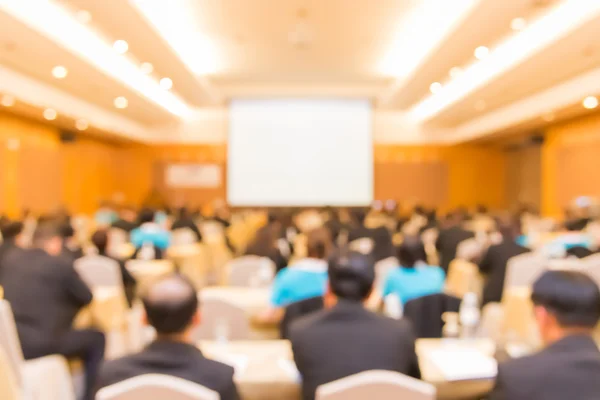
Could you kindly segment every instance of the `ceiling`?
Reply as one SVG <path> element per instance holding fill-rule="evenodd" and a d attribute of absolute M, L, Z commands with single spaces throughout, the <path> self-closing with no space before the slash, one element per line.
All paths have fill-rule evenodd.
<path fill-rule="evenodd" d="M 168 140 L 164 136 L 200 111 L 223 107 L 234 97 L 297 96 L 369 97 L 378 108 L 404 115 L 420 127 L 423 142 L 472 140 L 504 132 L 525 131 L 573 114 L 586 112 L 579 104 L 586 95 L 600 95 L 600 84 L 575 87 L 569 84 L 570 96 L 561 96 L 557 88 L 548 99 L 539 95 L 600 68 L 600 2 L 585 0 L 503 0 L 500 8 L 497 0 L 301 0 L 41 0 L 0 0 L 0 67 L 8 71 L 0 76 L 0 96 L 6 92 L 28 107 L 14 107 L 8 112 L 31 114 L 49 107 L 58 110 L 62 127 L 69 126 L 69 120 L 87 119 L 95 132 L 104 132 L 140 141 Z M 555 15 L 572 22 L 562 33 L 533 49 L 513 63 L 509 63 L 475 84 L 469 78 L 489 60 L 477 61 L 473 51 L 480 46 L 488 46 L 491 60 L 507 42 L 525 41 L 529 31 Z M 533 97 L 549 105 L 546 109 L 521 115 L 507 113 L 510 106 Z M 113 41 L 126 39 L 129 49 L 123 56 L 110 51 Z M 58 64 L 69 68 L 66 79 L 55 79 L 50 71 Z M 127 97 L 128 107 L 117 110 L 113 103 L 118 96 Z M 158 81 L 165 76 L 173 80 L 172 90 L 161 88 Z M 141 63 L 151 63 L 154 71 L 147 75 L 140 70 Z M 519 31 L 511 28 L 519 17 L 526 23 Z M 431 94 L 430 84 L 440 82 L 440 93 Z M 502 115 L 503 123 L 491 124 L 493 114 Z M 477 120 L 485 117 L 488 122 L 476 130 Z M 463 74 L 451 76 L 450 71 L 458 66 Z M 55 17 L 63 23 L 44 25 Z M 461 92 L 461 82 L 471 87 Z M 89 53 L 97 48 L 102 57 Z M 396 141 L 403 142 L 400 128 Z M 551 112 L 554 118 L 542 118 Z"/>

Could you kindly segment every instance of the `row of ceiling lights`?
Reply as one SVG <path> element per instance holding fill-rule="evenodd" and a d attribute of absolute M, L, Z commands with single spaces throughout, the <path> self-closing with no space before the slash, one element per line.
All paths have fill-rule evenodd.
<path fill-rule="evenodd" d="M 517 17 L 512 20 L 510 26 L 513 31 L 522 31 L 527 25 L 527 21 L 521 17 Z M 587 96 L 582 102 L 583 107 L 587 109 L 595 109 L 599 104 L 598 98 L 594 96 Z M 484 46 L 479 46 L 474 51 L 474 57 L 478 60 L 483 60 L 488 56 L 490 51 L 488 47 Z M 435 95 L 443 89 L 442 83 L 436 81 L 431 84 L 429 88 L 431 93 Z M 449 72 L 450 77 L 454 79 L 461 75 L 462 71 L 461 67 L 452 67 Z M 481 100 L 475 103 L 475 107 L 476 111 L 483 111 L 486 107 L 485 101 Z M 543 117 L 544 120 L 549 122 L 554 119 L 553 114 L 550 113 Z"/>

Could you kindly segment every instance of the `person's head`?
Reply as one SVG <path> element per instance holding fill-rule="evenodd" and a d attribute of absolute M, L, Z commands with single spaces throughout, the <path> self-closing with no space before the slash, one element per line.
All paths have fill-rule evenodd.
<path fill-rule="evenodd" d="M 531 297 L 534 307 L 537 324 L 544 343 L 549 344 L 571 333 L 584 333 L 591 334 L 600 319 L 600 291 L 597 284 L 586 274 L 576 271 L 551 270 L 546 272 L 534 283 Z"/>
<path fill-rule="evenodd" d="M 334 304 L 338 300 L 342 300 L 361 303 L 366 301 L 371 294 L 375 278 L 374 260 L 372 256 L 355 251 L 340 250 L 329 259 L 328 268 L 328 290 L 325 301 L 329 305 Z"/>
<path fill-rule="evenodd" d="M 309 232 L 307 236 L 307 253 L 308 257 L 313 258 L 320 259 L 324 260 L 328 258 L 331 249 L 332 243 L 331 234 L 329 230 L 325 228 L 319 228 Z"/>
<path fill-rule="evenodd" d="M 191 333 L 192 329 L 200 323 L 200 315 L 198 309 L 199 304 L 197 292 L 192 283 L 182 276 L 173 274 L 158 281 L 149 286 L 142 296 L 142 301 L 145 309 L 146 317 L 146 322 L 156 330 L 158 337 L 168 337 L 173 339 L 186 341 L 190 340 Z"/>
<path fill-rule="evenodd" d="M 365 208 L 359 207 L 357 208 L 352 208 L 350 212 L 352 221 L 356 224 L 360 225 L 364 225 L 367 216 L 367 212 Z"/>
<path fill-rule="evenodd" d="M 70 223 L 61 223 L 60 229 L 61 235 L 62 236 L 64 240 L 68 240 L 74 237 L 75 233 L 74 229 Z"/>
<path fill-rule="evenodd" d="M 105 254 L 108 247 L 109 240 L 109 236 L 107 231 L 105 230 L 98 230 L 92 235 L 91 240 L 92 244 L 96 247 L 100 255 L 101 254 Z"/>
<path fill-rule="evenodd" d="M 32 242 L 33 246 L 45 250 L 48 254 L 56 256 L 60 254 L 62 250 L 63 236 L 61 229 L 61 225 L 57 222 L 53 220 L 44 220 L 39 222 L 33 235 Z"/>
<path fill-rule="evenodd" d="M 7 242 L 10 241 L 16 241 L 23 230 L 23 223 L 19 221 L 10 221 L 8 220 L 1 224 L 0 225 L 0 232 L 2 236 L 3 241 Z"/>
<path fill-rule="evenodd" d="M 401 265 L 404 268 L 414 268 L 418 261 L 425 262 L 427 258 L 426 255 L 424 245 L 421 239 L 417 236 L 406 236 L 400 246 L 399 246 L 397 255 Z"/>
<path fill-rule="evenodd" d="M 484 215 L 488 213 L 488 209 L 485 205 L 481 204 L 478 204 L 475 209 L 476 213 L 482 215 Z"/>
<path fill-rule="evenodd" d="M 155 216 L 155 211 L 152 209 L 148 208 L 144 208 L 139 212 L 138 219 L 140 224 L 154 222 Z"/>
<path fill-rule="evenodd" d="M 187 208 L 185 207 L 180 207 L 178 210 L 178 217 L 181 219 L 186 219 L 190 217 L 190 214 Z"/>
<path fill-rule="evenodd" d="M 499 218 L 497 222 L 497 228 L 499 233 L 501 234 L 504 241 L 513 241 L 519 236 L 520 232 L 520 226 L 519 222 L 509 215 L 507 215 Z"/>

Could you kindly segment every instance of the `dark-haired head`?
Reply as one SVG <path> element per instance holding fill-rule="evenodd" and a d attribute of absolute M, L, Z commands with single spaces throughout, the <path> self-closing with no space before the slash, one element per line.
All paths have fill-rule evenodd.
<path fill-rule="evenodd" d="M 32 238 L 32 243 L 34 247 L 43 249 L 51 255 L 59 255 L 62 249 L 63 237 L 63 233 L 61 224 L 51 219 L 46 220 L 41 220 L 37 225 Z"/>
<path fill-rule="evenodd" d="M 199 303 L 196 290 L 191 282 L 185 278 L 179 275 L 171 275 L 160 280 L 151 285 L 142 296 L 142 300 L 146 313 L 148 323 L 154 328 L 159 336 L 169 336 L 185 334 L 194 325 L 199 321 L 198 314 L 198 307 Z"/>
<path fill-rule="evenodd" d="M 309 232 L 307 236 L 307 253 L 308 257 L 320 259 L 325 260 L 328 258 L 331 248 L 332 244 L 331 234 L 329 230 L 325 228 L 320 228 Z"/>
<path fill-rule="evenodd" d="M 425 262 L 427 259 L 423 242 L 421 240 L 418 236 L 406 236 L 400 246 L 399 246 L 397 255 L 401 265 L 404 268 L 414 268 L 418 261 Z"/>
<path fill-rule="evenodd" d="M 23 230 L 23 223 L 19 221 L 8 221 L 8 220 L 1 225 L 0 226 L 0 232 L 4 241 L 11 241 L 17 238 L 18 234 L 19 236 Z"/>
<path fill-rule="evenodd" d="M 98 252 L 102 255 L 106 254 L 106 250 L 108 246 L 109 236 L 108 237 L 108 232 L 105 230 L 98 230 L 92 235 L 91 240 L 92 244 L 97 248 Z"/>
<path fill-rule="evenodd" d="M 154 222 L 155 216 L 155 211 L 152 209 L 148 208 L 144 208 L 139 212 L 138 219 L 140 224 L 152 222 Z"/>
<path fill-rule="evenodd" d="M 551 270 L 546 272 L 534 283 L 531 298 L 536 310 L 536 317 L 542 337 L 546 343 L 550 343 L 572 332 L 591 332 L 597 324 L 600 318 L 600 291 L 597 284 L 587 274 L 576 271 Z"/>
<path fill-rule="evenodd" d="M 180 207 L 178 210 L 178 218 L 182 219 L 186 219 L 190 217 L 190 214 L 187 208 L 188 207 Z"/>
<path fill-rule="evenodd" d="M 333 255 L 329 260 L 328 271 L 330 293 L 338 299 L 355 302 L 363 302 L 367 300 L 372 292 L 375 276 L 374 261 L 372 256 L 353 251 L 341 250 Z"/>
<path fill-rule="evenodd" d="M 68 239 L 74 237 L 75 233 L 74 229 L 70 223 L 61 223 L 60 229 L 61 233 L 61 235 L 64 239 Z"/>
<path fill-rule="evenodd" d="M 361 207 L 357 207 L 350 210 L 350 214 L 352 219 L 355 224 L 364 225 L 366 218 L 367 214 L 367 210 L 365 208 Z"/>

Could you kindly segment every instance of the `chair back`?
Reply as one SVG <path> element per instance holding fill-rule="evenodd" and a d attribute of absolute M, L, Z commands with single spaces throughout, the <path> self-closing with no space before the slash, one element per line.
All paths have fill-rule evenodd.
<path fill-rule="evenodd" d="M 375 263 L 375 278 L 374 287 L 381 292 L 385 283 L 385 281 L 389 274 L 393 269 L 398 268 L 400 264 L 398 259 L 395 257 L 389 257 Z"/>
<path fill-rule="evenodd" d="M 223 299 L 213 298 L 202 295 L 201 306 L 202 324 L 195 330 L 194 334 L 195 340 L 245 340 L 250 338 L 250 326 L 248 321 L 248 317 L 243 309 L 234 304 Z"/>
<path fill-rule="evenodd" d="M 212 261 L 209 247 L 203 243 L 194 243 L 185 245 L 172 246 L 168 249 L 167 254 L 168 258 L 174 261 L 178 268 L 180 273 L 188 278 L 198 290 L 207 284 L 207 277 L 212 271 Z"/>
<path fill-rule="evenodd" d="M 316 392 L 316 400 L 362 400 L 375 397 L 378 400 L 394 400 L 398 399 L 407 400 L 435 400 L 436 396 L 436 390 L 434 386 L 430 384 L 407 376 L 396 372 L 377 370 L 372 370 L 353 375 L 319 386 Z"/>
<path fill-rule="evenodd" d="M 502 332 L 512 338 L 520 340 L 533 345 L 537 345 L 540 342 L 539 335 L 534 315 L 534 307 L 531 298 L 531 291 L 530 287 L 512 287 L 504 291 L 501 303 L 504 315 L 503 321 Z"/>
<path fill-rule="evenodd" d="M 518 255 L 508 260 L 504 286 L 504 290 L 514 287 L 530 287 L 541 274 L 547 269 L 548 263 L 548 259 L 541 254 L 536 252 L 531 252 Z"/>
<path fill-rule="evenodd" d="M 11 363 L 8 356 L 5 351 L 1 346 L 0 349 L 0 399 L 7 400 L 18 400 L 23 399 L 19 388 L 13 371 L 11 367 Z"/>
<path fill-rule="evenodd" d="M 481 242 L 476 238 L 472 238 L 461 241 L 457 247 L 456 258 L 458 259 L 468 261 L 472 261 L 478 259 L 481 255 L 483 251 L 483 246 Z"/>
<path fill-rule="evenodd" d="M 189 228 L 185 227 L 176 229 L 171 232 L 171 246 L 184 245 L 188 245 L 193 244 L 197 242 L 197 235 Z"/>
<path fill-rule="evenodd" d="M 21 373 L 21 367 L 24 361 L 23 353 L 21 348 L 13 313 L 10 305 L 7 300 L 0 299 L 0 348 L 3 349 L 13 375 L 21 387 L 23 379 Z"/>
<path fill-rule="evenodd" d="M 129 233 L 128 233 L 122 229 L 116 228 L 110 228 L 108 232 L 109 240 L 109 246 L 106 250 L 109 255 L 113 257 L 120 258 L 122 255 L 122 250 L 125 245 L 129 242 Z"/>
<path fill-rule="evenodd" d="M 256 256 L 243 256 L 236 259 L 229 261 L 226 266 L 227 282 L 229 286 L 256 287 L 262 287 L 270 285 L 274 277 L 276 268 L 274 262 L 268 258 Z"/>
<path fill-rule="evenodd" d="M 126 262 L 126 268 L 136 279 L 140 290 L 143 290 L 149 284 L 160 278 L 173 272 L 174 268 L 173 262 L 170 260 L 137 260 L 133 259 Z"/>
<path fill-rule="evenodd" d="M 92 290 L 100 287 L 123 287 L 123 282 L 119 264 L 118 262 L 108 257 L 97 255 L 89 255 L 75 260 L 74 267 L 82 279 Z"/>
<path fill-rule="evenodd" d="M 478 268 L 474 263 L 460 259 L 456 259 L 450 263 L 447 278 L 445 284 L 445 293 L 461 298 L 463 298 L 466 293 L 474 292 L 480 296 L 482 294 L 483 286 L 483 279 Z"/>
<path fill-rule="evenodd" d="M 132 378 L 104 388 L 99 391 L 96 397 L 97 400 L 137 400 L 158 399 L 181 400 L 219 400 L 220 397 L 218 393 L 198 384 L 175 377 L 171 376 L 156 374 L 147 374 Z"/>
<path fill-rule="evenodd" d="M 202 235 L 204 241 L 208 243 L 216 241 L 220 241 L 224 238 L 225 234 L 225 230 L 223 225 L 219 222 L 215 221 L 205 221 L 200 223 L 199 229 Z"/>

